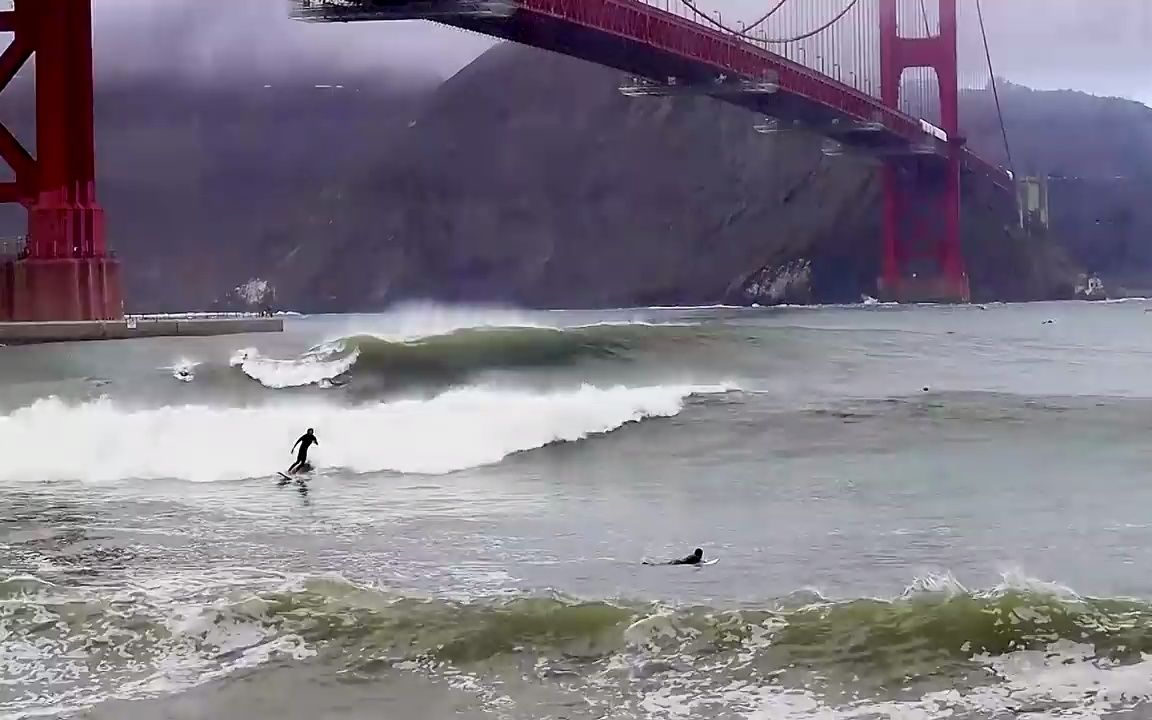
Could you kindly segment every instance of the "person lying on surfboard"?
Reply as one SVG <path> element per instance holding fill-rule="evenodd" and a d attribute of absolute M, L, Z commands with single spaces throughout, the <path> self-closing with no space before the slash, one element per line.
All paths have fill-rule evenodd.
<path fill-rule="evenodd" d="M 299 438 L 293 446 L 291 452 L 295 452 L 298 445 L 299 449 L 296 462 L 287 470 L 289 475 L 309 467 L 307 456 L 310 448 L 313 444 L 318 445 L 318 441 L 314 434 L 314 430 L 310 427 L 305 434 Z"/>
<path fill-rule="evenodd" d="M 683 558 L 673 560 L 660 564 L 671 565 L 701 565 L 703 558 L 703 550 L 700 548 L 696 548 L 692 554 Z M 653 563 L 645 562 L 644 564 L 657 564 Z"/>

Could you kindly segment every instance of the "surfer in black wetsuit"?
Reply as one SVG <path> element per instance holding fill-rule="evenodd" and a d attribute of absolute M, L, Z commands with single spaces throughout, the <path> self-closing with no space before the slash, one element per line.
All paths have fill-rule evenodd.
<path fill-rule="evenodd" d="M 308 464 L 307 456 L 310 448 L 313 444 L 318 445 L 318 441 L 314 434 L 314 430 L 310 427 L 305 434 L 299 438 L 293 446 L 292 451 L 293 453 L 299 445 L 299 449 L 296 462 L 289 468 L 288 473 L 291 474 L 304 469 Z"/>
<path fill-rule="evenodd" d="M 672 560 L 661 564 L 668 565 L 701 565 L 703 558 L 703 550 L 700 548 L 696 548 L 692 554 L 683 558 Z M 642 564 L 651 565 L 658 563 L 651 563 L 646 561 Z"/>
<path fill-rule="evenodd" d="M 703 559 L 703 550 L 700 548 L 696 548 L 692 554 L 684 558 L 670 561 L 668 564 L 673 565 L 697 565 L 701 563 Z"/>

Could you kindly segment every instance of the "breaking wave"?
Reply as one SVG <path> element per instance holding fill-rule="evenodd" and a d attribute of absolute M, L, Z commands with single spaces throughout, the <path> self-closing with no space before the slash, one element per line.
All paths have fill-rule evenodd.
<path fill-rule="evenodd" d="M 124 478 L 173 478 L 202 481 L 264 477 L 287 464 L 289 445 L 308 425 L 318 428 L 320 444 L 314 451 L 315 465 L 363 473 L 379 471 L 441 474 L 498 462 L 509 455 L 609 432 L 643 419 L 678 415 L 689 396 L 727 392 L 728 386 L 669 386 L 600 388 L 586 385 L 575 390 L 539 393 L 478 387 L 453 390 L 429 399 L 400 400 L 348 408 L 318 401 L 242 408 L 192 405 L 144 409 L 126 408 L 107 398 L 72 406 L 58 399 L 45 399 L 0 418 L 0 434 L 10 446 L 23 448 L 0 466 L 0 481 L 47 481 L 69 479 L 108 481 Z M 58 452 L 59 437 L 69 437 L 68 452 Z"/>
<path fill-rule="evenodd" d="M 686 341 L 699 341 L 704 337 L 696 326 L 686 325 L 627 323 L 563 328 L 541 327 L 482 327 L 457 329 L 445 334 L 413 339 L 393 339 L 372 335 L 354 335 L 318 346 L 295 358 L 277 359 L 266 357 L 251 348 L 236 352 L 231 364 L 266 387 L 277 389 L 321 384 L 348 374 L 383 378 L 398 386 L 414 383 L 451 383 L 463 381 L 484 371 L 561 367 L 587 360 L 628 361 L 640 350 L 671 349 Z"/>
<path fill-rule="evenodd" d="M 59 678 L 61 695 L 76 703 L 79 698 L 140 697 L 186 687 L 280 658 L 317 658 L 348 678 L 366 679 L 409 672 L 440 678 L 467 676 L 475 683 L 499 685 L 527 673 L 534 683 L 568 688 L 610 708 L 628 708 L 645 717 L 701 716 L 799 718 L 985 718 L 1018 712 L 1023 704 L 1036 716 L 1080 717 L 1138 707 L 1152 701 L 1152 604 L 1136 600 L 1087 598 L 1012 581 L 988 591 L 911 592 L 893 600 L 863 599 L 835 602 L 800 594 L 753 608 L 672 607 L 658 604 L 575 600 L 551 596 L 457 602 L 408 597 L 331 578 L 291 579 L 252 570 L 226 579 L 207 577 L 172 588 L 127 589 L 116 597 L 96 596 L 92 589 L 58 587 L 28 576 L 0 582 L 0 619 L 10 631 L 3 643 L 22 650 L 0 662 L 0 677 L 8 688 L 49 672 Z M 18 690 L 0 709 L 43 707 L 44 697 L 21 697 Z M 902 686 L 904 698 L 893 701 L 884 689 Z"/>

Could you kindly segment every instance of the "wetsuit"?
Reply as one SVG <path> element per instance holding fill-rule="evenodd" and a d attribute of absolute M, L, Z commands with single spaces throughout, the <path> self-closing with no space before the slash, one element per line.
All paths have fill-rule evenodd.
<path fill-rule="evenodd" d="M 307 456 L 311 445 L 316 444 L 318 445 L 318 441 L 313 433 L 306 433 L 297 440 L 293 447 L 299 444 L 299 449 L 296 461 L 289 470 L 289 473 L 295 472 L 307 465 Z"/>
<path fill-rule="evenodd" d="M 693 565 L 700 564 L 702 560 L 702 557 L 694 554 L 681 559 L 673 560 L 667 563 L 671 565 Z"/>

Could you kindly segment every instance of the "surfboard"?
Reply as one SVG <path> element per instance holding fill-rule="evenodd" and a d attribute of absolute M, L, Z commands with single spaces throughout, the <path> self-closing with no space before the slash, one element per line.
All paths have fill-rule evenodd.
<path fill-rule="evenodd" d="M 304 482 L 309 479 L 310 475 L 314 471 L 314 467 L 310 463 L 306 463 L 291 474 L 281 471 L 276 471 L 279 476 L 286 482 L 296 481 L 299 482 Z"/>
<path fill-rule="evenodd" d="M 277 471 L 277 474 L 280 478 L 277 483 L 278 488 L 283 488 L 295 483 L 296 487 L 300 494 L 305 495 L 309 493 L 309 486 L 307 476 L 298 476 L 294 477 L 282 471 Z"/>
<path fill-rule="evenodd" d="M 698 567 L 714 565 L 719 562 L 719 558 L 710 558 L 712 559 L 705 560 L 697 564 L 680 564 L 676 565 L 666 562 L 654 562 L 646 560 L 642 561 L 642 565 L 649 566 L 685 567 Z"/>

